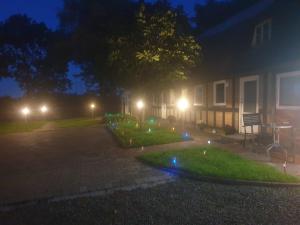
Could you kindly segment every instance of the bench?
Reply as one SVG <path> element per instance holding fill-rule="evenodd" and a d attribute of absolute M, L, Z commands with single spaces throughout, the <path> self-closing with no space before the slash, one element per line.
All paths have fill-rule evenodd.
<path fill-rule="evenodd" d="M 263 125 L 261 121 L 261 114 L 259 113 L 254 113 L 252 114 L 243 114 L 243 118 L 244 136 L 243 146 L 245 147 L 246 143 L 247 134 L 253 134 L 253 126 L 261 126 Z M 251 127 L 251 133 L 247 133 L 247 127 Z"/>

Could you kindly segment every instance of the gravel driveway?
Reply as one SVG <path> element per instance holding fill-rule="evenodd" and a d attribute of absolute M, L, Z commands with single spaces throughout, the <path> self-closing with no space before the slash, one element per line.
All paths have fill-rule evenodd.
<path fill-rule="evenodd" d="M 166 173 L 151 168 L 142 164 L 135 159 L 136 150 L 126 150 L 119 148 L 110 133 L 102 126 L 97 127 L 75 128 L 70 128 L 0 136 L 0 206 L 9 203 L 21 202 L 54 197 L 67 196 L 92 191 L 122 187 L 167 182 L 173 178 Z"/>
<path fill-rule="evenodd" d="M 42 224 L 46 225 L 50 224 L 63 225 L 81 224 L 90 225 L 94 224 L 135 225 L 146 225 L 150 224 L 169 225 L 194 225 L 198 224 L 211 225 L 298 225 L 300 220 L 300 189 L 251 187 L 243 186 L 236 186 L 215 184 L 179 179 L 177 181 L 145 189 L 138 189 L 131 191 L 121 191 L 101 197 L 85 198 L 46 204 L 44 203 L 10 212 L 0 214 L 1 224 L 6 225 L 16 224 L 21 225 L 25 224 L 38 225 Z"/>

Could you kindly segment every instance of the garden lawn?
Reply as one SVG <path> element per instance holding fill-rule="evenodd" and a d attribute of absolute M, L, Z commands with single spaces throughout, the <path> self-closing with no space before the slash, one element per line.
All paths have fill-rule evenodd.
<path fill-rule="evenodd" d="M 125 122 L 120 122 L 116 124 L 118 125 L 113 125 L 109 126 L 112 131 L 115 135 L 123 147 L 136 147 L 156 145 L 164 144 L 183 141 L 181 135 L 166 128 L 162 128 L 155 125 L 149 124 L 148 123 L 144 124 L 142 128 L 136 127 L 136 122 L 132 121 Z"/>
<path fill-rule="evenodd" d="M 18 121 L 16 122 L 0 122 L 0 135 L 15 133 L 26 132 L 30 132 L 37 129 L 41 128 L 46 122 L 44 121 L 28 121 L 27 123 L 23 121 Z"/>
<path fill-rule="evenodd" d="M 282 183 L 294 182 L 298 183 L 300 180 L 296 177 L 285 174 L 268 165 L 245 159 L 235 154 L 215 147 L 199 147 L 187 149 L 167 151 L 165 152 L 155 152 L 147 153 L 138 157 L 143 161 L 159 167 L 178 168 L 196 175 L 204 176 L 237 180 L 239 180 L 273 182 L 284 182 Z M 176 164 L 174 163 L 176 157 Z"/>
<path fill-rule="evenodd" d="M 95 125 L 100 124 L 100 121 L 95 119 L 85 118 L 76 118 L 74 119 L 56 120 L 55 123 L 56 127 L 61 128 L 79 127 L 84 127 L 91 126 Z"/>

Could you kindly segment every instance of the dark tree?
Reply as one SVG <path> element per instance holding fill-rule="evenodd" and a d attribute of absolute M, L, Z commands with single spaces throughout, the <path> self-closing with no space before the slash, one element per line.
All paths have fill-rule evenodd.
<path fill-rule="evenodd" d="M 187 46 L 194 45 L 197 52 L 198 46 L 190 35 L 191 31 L 191 26 L 181 6 L 173 10 L 168 0 L 159 0 L 152 4 L 143 1 L 117 0 L 110 1 L 102 0 L 65 0 L 63 9 L 59 15 L 61 23 L 61 29 L 70 36 L 71 43 L 73 50 L 73 60 L 80 65 L 82 69 L 82 77 L 89 86 L 98 87 L 102 93 L 114 92 L 116 89 L 135 84 L 145 78 L 150 72 L 154 72 L 157 79 L 162 73 L 162 69 L 165 69 L 162 78 L 171 77 L 186 78 L 188 66 L 183 69 L 184 65 L 194 64 L 185 58 L 185 62 L 176 64 L 181 58 L 185 57 L 188 52 L 183 49 L 183 45 L 187 44 Z M 151 68 L 160 68 L 160 72 L 147 70 L 145 66 L 152 63 Z M 155 63 L 156 57 L 153 51 L 164 51 L 159 53 L 160 61 Z M 139 12 L 141 4 L 146 5 L 147 12 Z M 144 21 L 137 17 L 137 13 L 145 13 Z M 141 70 L 148 71 L 140 78 Z M 175 54 L 176 49 L 179 53 L 171 59 L 171 54 Z M 143 32 L 150 32 L 146 38 L 143 34 Z M 151 51 L 151 56 L 147 55 L 144 51 Z M 154 61 L 150 62 L 153 56 Z"/>
<path fill-rule="evenodd" d="M 110 39 L 113 37 L 123 36 L 128 34 L 134 30 L 134 17 L 137 7 L 137 3 L 129 0 L 114 0 L 110 1 L 104 0 L 65 0 L 63 9 L 59 14 L 60 22 L 62 31 L 69 35 L 72 48 L 72 59 L 82 68 L 82 78 L 85 80 L 88 87 L 99 87 L 102 93 L 107 93 L 111 91 L 115 85 L 111 76 L 111 72 L 107 67 L 107 61 L 111 50 Z"/>
<path fill-rule="evenodd" d="M 15 79 L 25 91 L 27 95 L 37 94 L 35 93 L 46 94 L 55 91 L 62 91 L 69 87 L 69 82 L 66 73 L 68 69 L 67 64 L 68 61 L 67 52 L 62 43 L 63 35 L 57 32 L 54 32 L 48 29 L 45 24 L 36 22 L 24 15 L 16 15 L 12 16 L 0 25 L 0 62 L 1 60 L 0 71 L 2 76 L 11 77 Z"/>

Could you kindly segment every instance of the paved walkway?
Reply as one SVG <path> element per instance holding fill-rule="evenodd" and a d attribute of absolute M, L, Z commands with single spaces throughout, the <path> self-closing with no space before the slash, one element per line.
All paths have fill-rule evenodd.
<path fill-rule="evenodd" d="M 111 189 L 120 187 L 159 184 L 163 182 L 169 182 L 175 178 L 171 175 L 144 165 L 135 159 L 136 154 L 139 154 L 137 149 L 127 150 L 122 149 L 117 146 L 110 133 L 103 127 L 89 127 L 87 128 L 73 128 L 53 130 L 44 128 L 42 132 L 34 131 L 36 132 L 0 136 L 0 205 L 11 203 L 47 198 L 66 196 L 94 191 Z"/>

